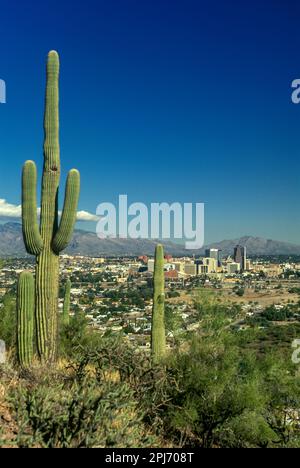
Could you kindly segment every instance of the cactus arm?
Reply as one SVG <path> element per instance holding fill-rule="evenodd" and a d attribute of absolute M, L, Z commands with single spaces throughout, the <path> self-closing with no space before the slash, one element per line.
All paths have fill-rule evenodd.
<path fill-rule="evenodd" d="M 80 176 L 78 170 L 72 169 L 68 175 L 66 186 L 64 206 L 61 219 L 60 224 L 52 243 L 52 247 L 55 252 L 58 253 L 65 249 L 70 241 L 73 233 L 74 226 L 76 219 L 77 209 L 79 196 L 80 186 Z"/>
<path fill-rule="evenodd" d="M 24 271 L 19 275 L 17 298 L 17 351 L 19 364 L 23 367 L 29 367 L 33 358 L 33 341 L 34 319 L 34 279 L 32 273 Z"/>
<path fill-rule="evenodd" d="M 156 246 L 155 255 L 154 278 L 153 306 L 151 336 L 151 349 L 152 359 L 154 363 L 158 362 L 164 357 L 166 349 L 165 323 L 164 310 L 165 295 L 164 292 L 164 257 L 163 248 L 160 244 Z"/>
<path fill-rule="evenodd" d="M 32 161 L 26 161 L 23 167 L 22 178 L 22 216 L 23 238 L 27 252 L 33 255 L 37 255 L 43 250 L 43 241 L 39 231 L 39 228 L 37 218 L 37 212 L 36 193 L 37 177 L 36 164 Z"/>

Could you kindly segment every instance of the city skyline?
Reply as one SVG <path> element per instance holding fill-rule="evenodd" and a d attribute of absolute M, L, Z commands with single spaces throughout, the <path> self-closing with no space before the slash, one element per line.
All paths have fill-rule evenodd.
<path fill-rule="evenodd" d="M 61 57 L 61 106 L 62 183 L 71 167 L 78 167 L 82 175 L 82 193 L 79 206 L 80 211 L 95 215 L 97 205 L 103 201 L 114 202 L 121 193 L 127 193 L 131 202 L 205 202 L 205 244 L 225 239 L 237 238 L 246 234 L 298 243 L 299 221 L 295 215 L 300 192 L 297 132 L 300 108 L 291 102 L 291 82 L 300 75 L 297 53 L 300 40 L 297 34 L 297 6 L 292 2 L 254 2 L 246 8 L 233 1 L 213 7 L 202 2 L 188 1 L 190 9 L 175 0 L 170 9 L 169 2 L 128 2 L 126 9 L 122 2 L 114 2 L 118 8 L 103 2 L 89 1 L 83 6 L 75 2 L 73 7 L 47 1 L 40 5 L 32 1 L 22 6 L 13 1 L 2 9 L 3 26 L 0 35 L 1 66 L 0 76 L 7 84 L 7 103 L 0 106 L 2 168 L 0 199 L 5 199 L 13 208 L 20 205 L 21 167 L 25 159 L 35 159 L 41 175 L 43 131 L 42 127 L 45 59 L 49 49 L 58 49 Z M 84 221 L 78 226 L 95 232 L 95 223 Z M 45 19 L 42 28 L 39 21 L 42 15 Z"/>

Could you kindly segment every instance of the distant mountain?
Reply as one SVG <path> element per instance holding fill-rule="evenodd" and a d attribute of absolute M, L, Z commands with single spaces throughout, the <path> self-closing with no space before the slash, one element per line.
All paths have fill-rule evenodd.
<path fill-rule="evenodd" d="M 65 252 L 72 255 L 95 256 L 123 256 L 153 255 L 156 242 L 152 240 L 136 239 L 100 239 L 93 233 L 77 229 L 74 233 L 73 238 Z M 182 245 L 171 242 L 163 242 L 166 252 L 173 255 L 178 256 L 197 254 L 203 254 L 206 248 L 217 248 L 221 249 L 223 255 L 228 255 L 233 253 L 234 246 L 238 244 L 246 246 L 248 255 L 300 255 L 300 245 L 296 245 L 284 242 L 249 236 L 245 236 L 240 238 L 232 240 L 225 240 L 211 244 L 198 251 L 185 250 Z M 0 225 L 0 257 L 23 257 L 27 255 L 24 246 L 22 236 L 22 228 L 20 223 L 10 223 Z"/>
<path fill-rule="evenodd" d="M 136 239 L 99 239 L 95 233 L 82 230 L 75 230 L 73 237 L 68 247 L 64 252 L 71 255 L 79 255 L 95 257 L 100 256 L 123 256 L 153 255 L 156 243 L 154 240 Z M 0 257 L 25 257 L 27 254 L 24 246 L 22 234 L 22 227 L 20 223 L 12 222 L 0 225 Z M 183 246 L 170 242 L 163 242 L 166 252 L 175 255 L 188 255 Z"/>
<path fill-rule="evenodd" d="M 24 247 L 22 235 L 22 229 L 20 223 L 14 223 L 10 222 L 5 224 L 0 225 L 0 257 L 14 256 L 15 257 L 24 256 L 26 252 Z"/>
<path fill-rule="evenodd" d="M 296 245 L 291 243 L 262 238 L 260 237 L 246 236 L 237 239 L 231 240 L 225 240 L 208 245 L 207 248 L 216 248 L 221 249 L 223 255 L 232 255 L 234 247 L 238 244 L 246 247 L 246 251 L 248 255 L 300 255 L 300 245 Z"/>

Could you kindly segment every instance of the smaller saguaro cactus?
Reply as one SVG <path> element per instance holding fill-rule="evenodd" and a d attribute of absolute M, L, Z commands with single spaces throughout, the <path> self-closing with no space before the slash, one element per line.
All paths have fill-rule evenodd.
<path fill-rule="evenodd" d="M 70 279 L 67 279 L 65 287 L 65 291 L 63 307 L 63 323 L 64 325 L 68 325 L 70 321 L 70 315 L 69 317 L 70 307 L 70 299 L 71 283 Z"/>
<path fill-rule="evenodd" d="M 35 284 L 33 275 L 29 271 L 25 271 L 20 274 L 18 283 L 17 306 L 17 351 L 19 364 L 23 367 L 28 367 L 31 365 L 33 357 L 33 340 L 34 328 L 35 292 Z"/>
<path fill-rule="evenodd" d="M 164 310 L 165 295 L 164 294 L 164 254 L 162 245 L 158 244 L 155 250 L 154 279 L 153 307 L 152 316 L 151 343 L 152 362 L 159 362 L 164 357 L 166 349 L 165 323 Z"/>

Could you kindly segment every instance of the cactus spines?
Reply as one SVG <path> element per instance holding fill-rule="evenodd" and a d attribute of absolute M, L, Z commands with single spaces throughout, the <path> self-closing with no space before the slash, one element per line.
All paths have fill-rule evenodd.
<path fill-rule="evenodd" d="M 19 364 L 23 367 L 29 367 L 32 362 L 33 354 L 33 343 L 34 321 L 34 280 L 33 275 L 29 272 L 24 271 L 20 274 L 18 282 L 17 309 L 17 351 Z"/>
<path fill-rule="evenodd" d="M 155 250 L 154 279 L 153 307 L 152 316 L 151 341 L 151 350 L 153 362 L 159 362 L 164 357 L 166 349 L 165 324 L 164 311 L 164 303 L 165 299 L 164 290 L 164 254 L 162 245 L 158 244 Z"/>
<path fill-rule="evenodd" d="M 64 301 L 63 306 L 63 323 L 64 325 L 68 325 L 70 321 L 70 315 L 69 317 L 70 307 L 70 299 L 71 283 L 70 279 L 67 279 L 65 287 Z"/>
<path fill-rule="evenodd" d="M 35 164 L 31 161 L 26 162 L 23 169 L 22 186 L 22 212 L 23 234 L 26 248 L 29 253 L 36 255 L 36 266 L 35 309 L 37 336 L 37 346 L 39 354 L 42 359 L 50 362 L 55 360 L 57 351 L 58 301 L 59 253 L 66 247 L 72 235 L 76 217 L 80 186 L 80 179 L 79 172 L 74 169 L 70 170 L 67 180 L 64 206 L 60 223 L 58 223 L 58 192 L 60 176 L 59 120 L 59 95 L 58 91 L 59 69 L 59 56 L 55 50 L 48 53 L 47 68 L 47 75 L 44 124 L 44 161 L 42 183 L 40 225 L 38 228 L 36 209 L 36 171 Z"/>

